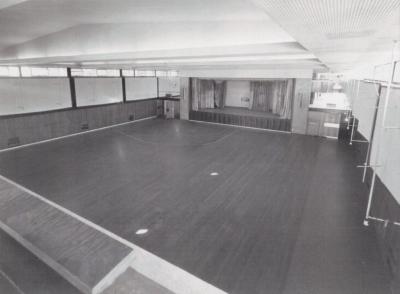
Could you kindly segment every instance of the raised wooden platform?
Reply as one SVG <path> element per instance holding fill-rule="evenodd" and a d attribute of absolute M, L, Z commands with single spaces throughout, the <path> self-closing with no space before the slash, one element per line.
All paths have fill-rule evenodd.
<path fill-rule="evenodd" d="M 112 285 L 103 292 L 103 294 L 147 294 L 145 293 L 153 294 L 174 294 L 172 292 L 150 279 L 139 273 L 130 267 L 126 272 L 119 277 Z"/>
<path fill-rule="evenodd" d="M 290 132 L 291 130 L 291 119 L 284 119 L 272 114 L 268 113 L 256 112 L 245 109 L 240 110 L 236 109 L 229 108 L 227 109 L 204 109 L 197 111 L 190 111 L 189 120 L 193 120 L 209 122 L 224 124 L 235 125 L 239 126 L 256 128 L 267 129 Z"/>
<path fill-rule="evenodd" d="M 39 196 L 0 178 L 0 227 L 81 291 L 90 294 L 99 293 L 109 285 L 121 274 L 127 269 L 133 258 L 133 249 L 101 232 L 43 200 Z"/>

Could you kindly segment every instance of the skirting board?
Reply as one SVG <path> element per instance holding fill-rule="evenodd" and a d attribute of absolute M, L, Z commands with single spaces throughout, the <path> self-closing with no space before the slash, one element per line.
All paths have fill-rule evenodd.
<path fill-rule="evenodd" d="M 2 149 L 1 148 L 0 153 L 10 151 L 27 147 L 45 143 L 62 139 L 70 137 L 77 136 L 93 132 L 95 132 L 120 126 L 125 125 L 126 125 L 138 122 L 153 119 L 157 117 L 158 116 L 151 116 L 149 117 L 148 117 L 136 120 L 108 126 L 94 129 L 80 132 L 63 136 L 53 138 L 41 141 L 36 142 L 13 147 Z"/>

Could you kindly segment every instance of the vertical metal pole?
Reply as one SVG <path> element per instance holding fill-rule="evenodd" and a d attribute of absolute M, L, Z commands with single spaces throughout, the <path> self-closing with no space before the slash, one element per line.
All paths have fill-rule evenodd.
<path fill-rule="evenodd" d="M 355 125 L 355 117 L 356 116 L 352 115 L 353 120 L 352 121 L 352 129 L 350 141 L 349 145 L 352 145 L 354 133 Z M 355 96 L 354 102 L 358 99 L 359 96 L 360 82 L 359 80 L 358 82 L 356 94 L 356 98 Z M 354 103 L 352 104 L 354 105 Z"/>
<path fill-rule="evenodd" d="M 121 81 L 122 87 L 122 93 L 123 103 L 126 103 L 126 83 L 125 78 L 123 74 L 123 70 L 121 68 L 119 72 L 120 74 Z"/>
<path fill-rule="evenodd" d="M 369 193 L 367 208 L 364 223 L 364 225 L 368 226 L 368 220 L 370 216 L 370 212 L 371 208 L 373 193 L 375 184 L 376 176 L 376 168 L 377 167 L 373 168 L 373 173 L 370 190 Z"/>
<path fill-rule="evenodd" d="M 76 109 L 77 107 L 76 90 L 75 86 L 75 82 L 74 77 L 73 77 L 71 72 L 71 68 L 67 68 L 67 74 L 69 81 L 70 88 L 71 102 L 72 108 Z"/>
<path fill-rule="evenodd" d="M 385 124 L 390 95 L 390 92 L 396 63 L 395 62 L 395 53 L 399 44 L 396 40 L 393 47 L 392 56 L 392 61 L 391 74 L 389 78 L 385 98 L 383 113 L 382 117 L 381 130 L 379 133 L 376 150 L 375 161 L 374 159 L 375 165 L 373 168 L 373 175 L 370 188 L 365 220 L 363 225 L 368 225 L 368 220 L 370 217 L 370 213 L 372 200 L 376 177 L 376 171 L 378 167 L 379 157 L 380 146 L 380 142 L 382 138 L 383 133 L 385 130 Z"/>
<path fill-rule="evenodd" d="M 392 54 L 391 71 L 391 75 L 390 75 L 387 87 L 386 95 L 385 99 L 385 103 L 383 113 L 382 125 L 382 129 L 384 132 L 386 125 L 385 127 L 385 122 L 387 113 L 387 109 L 389 102 L 390 95 L 392 84 L 393 79 L 395 72 L 396 63 L 395 58 L 395 53 L 398 48 L 399 41 L 395 41 L 395 42 Z"/>
<path fill-rule="evenodd" d="M 351 108 L 353 108 L 349 106 L 349 108 L 346 115 L 347 123 L 347 130 L 349 130 L 350 126 Z M 353 84 L 355 80 L 351 80 L 350 82 L 350 86 L 348 88 L 352 89 L 351 90 L 351 94 L 353 94 L 353 89 L 354 85 Z"/>
<path fill-rule="evenodd" d="M 367 152 L 364 164 L 364 167 L 362 180 L 363 184 L 365 181 L 367 168 L 370 163 L 370 153 L 372 146 L 374 138 L 375 130 L 376 123 L 379 106 L 380 102 L 381 90 L 381 86 L 380 84 L 379 89 L 377 94 L 377 98 L 375 106 L 373 121 L 371 130 L 370 139 L 369 139 Z"/>

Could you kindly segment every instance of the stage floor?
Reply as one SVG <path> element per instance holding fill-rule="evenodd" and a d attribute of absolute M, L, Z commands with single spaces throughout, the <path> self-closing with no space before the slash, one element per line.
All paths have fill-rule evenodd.
<path fill-rule="evenodd" d="M 350 147 L 336 140 L 175 120 L 154 119 L 10 151 L 0 153 L 0 174 L 67 208 L 231 294 L 301 294 L 317 293 L 366 294 L 389 293 L 389 274 L 379 254 L 378 245 L 371 228 L 362 226 L 368 190 L 360 183 L 360 176 Z M 146 235 L 136 235 L 135 231 L 142 228 L 150 230 Z M 220 175 L 211 176 L 214 171 Z"/>

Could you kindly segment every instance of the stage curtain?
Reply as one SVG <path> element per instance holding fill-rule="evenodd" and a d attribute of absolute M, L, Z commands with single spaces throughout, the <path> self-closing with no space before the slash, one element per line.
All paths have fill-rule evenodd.
<path fill-rule="evenodd" d="M 286 82 L 285 93 L 283 99 L 281 100 L 280 107 L 279 115 L 283 118 L 287 119 L 291 119 L 292 115 L 293 93 L 294 95 L 293 87 L 294 89 L 294 80 L 289 78 Z"/>
<path fill-rule="evenodd" d="M 199 110 L 199 79 L 195 78 L 192 79 L 191 97 L 192 101 L 191 100 L 192 106 L 192 110 L 197 111 Z"/>
<path fill-rule="evenodd" d="M 213 108 L 215 107 L 214 102 L 214 95 L 215 89 L 214 82 L 213 80 L 197 79 L 193 79 L 192 84 L 193 82 L 192 91 L 192 110 L 196 110 L 208 108 Z"/>
<path fill-rule="evenodd" d="M 215 86 L 214 99 L 215 107 L 219 108 L 221 109 L 225 107 L 226 99 L 226 94 L 227 82 L 225 81 L 215 81 Z"/>
<path fill-rule="evenodd" d="M 271 95 L 271 90 L 269 86 L 269 82 L 267 81 L 252 81 L 250 85 L 251 89 L 251 94 L 252 98 L 251 105 L 251 109 L 255 111 L 272 112 Z"/>
<path fill-rule="evenodd" d="M 200 104 L 200 108 L 214 108 L 214 81 L 212 80 L 200 80 Z"/>
<path fill-rule="evenodd" d="M 259 111 L 268 112 L 279 115 L 282 118 L 291 118 L 292 108 L 293 84 L 293 79 L 286 80 L 266 81 L 255 81 L 251 82 L 251 93 L 252 91 L 251 109 L 255 111 Z"/>

